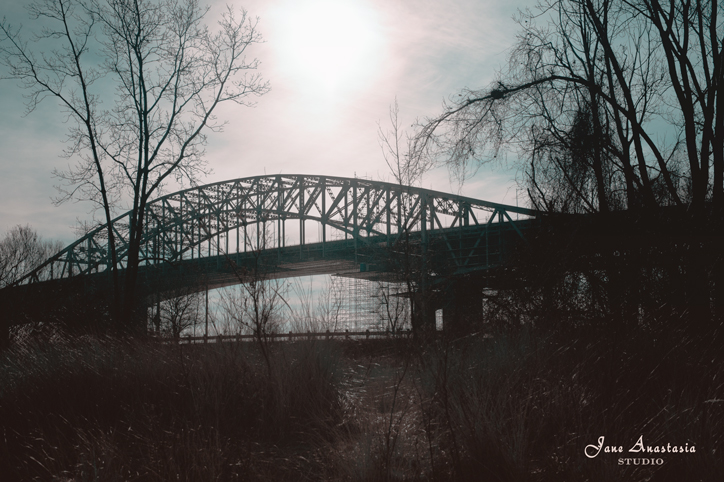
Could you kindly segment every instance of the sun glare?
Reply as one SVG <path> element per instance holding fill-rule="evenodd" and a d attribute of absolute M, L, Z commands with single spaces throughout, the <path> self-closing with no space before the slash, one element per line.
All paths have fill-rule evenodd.
<path fill-rule="evenodd" d="M 283 61 L 282 68 L 292 77 L 303 84 L 301 87 L 308 91 L 321 91 L 328 95 L 340 94 L 352 90 L 358 89 L 370 80 L 374 74 L 381 55 L 382 40 L 374 10 L 360 1 L 328 0 L 319 0 L 308 2 L 294 2 L 283 11 L 282 31 L 280 36 L 279 51 Z"/>

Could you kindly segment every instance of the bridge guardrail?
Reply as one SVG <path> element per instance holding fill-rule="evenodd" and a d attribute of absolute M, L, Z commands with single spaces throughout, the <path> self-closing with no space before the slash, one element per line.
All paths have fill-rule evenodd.
<path fill-rule="evenodd" d="M 376 331 L 372 330 L 358 331 L 352 331 L 346 330 L 342 332 L 337 331 L 333 332 L 329 331 L 322 332 L 282 333 L 275 333 L 266 335 L 266 338 L 283 341 L 292 341 L 296 339 L 329 339 L 334 338 L 357 339 L 386 338 L 408 338 L 412 335 L 412 331 L 408 329 L 393 332 L 391 331 Z M 173 340 L 181 344 L 214 343 L 248 341 L 256 340 L 258 336 L 249 334 L 232 335 L 192 336 L 193 335 L 182 336 Z"/>

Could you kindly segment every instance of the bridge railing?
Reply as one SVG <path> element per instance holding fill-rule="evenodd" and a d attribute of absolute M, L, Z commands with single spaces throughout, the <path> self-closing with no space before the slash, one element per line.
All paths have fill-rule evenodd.
<path fill-rule="evenodd" d="M 329 340 L 334 338 L 357 339 L 408 338 L 412 336 L 411 330 L 386 331 L 371 330 L 359 331 L 351 331 L 347 330 L 343 332 L 337 331 L 289 333 L 276 333 L 265 335 L 265 339 L 284 341 L 321 339 Z M 253 341 L 258 339 L 257 335 L 247 334 L 238 334 L 236 335 L 192 335 L 182 336 L 176 339 L 168 341 L 177 342 L 181 344 L 214 343 L 230 342 Z"/>

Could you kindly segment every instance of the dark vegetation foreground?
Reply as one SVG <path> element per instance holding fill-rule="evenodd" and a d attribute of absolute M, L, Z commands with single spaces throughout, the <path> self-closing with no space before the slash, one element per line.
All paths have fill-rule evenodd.
<path fill-rule="evenodd" d="M 638 333 L 615 339 L 570 332 L 563 336 L 543 336 L 531 330 L 485 338 L 475 335 L 455 340 L 436 339 L 424 344 L 414 341 L 305 341 L 273 344 L 268 365 L 253 343 L 179 345 L 94 337 L 20 346 L 6 350 L 0 357 L 0 472 L 3 480 L 406 480 L 721 481 L 724 426 L 724 357 L 713 337 L 696 339 L 680 333 Z M 688 453 L 629 453 L 642 435 L 644 446 L 684 446 Z M 604 435 L 604 446 L 623 447 L 623 453 L 600 452 L 594 459 L 585 456 L 586 445 L 597 446 Z M 644 467 L 625 459 L 655 459 Z"/>

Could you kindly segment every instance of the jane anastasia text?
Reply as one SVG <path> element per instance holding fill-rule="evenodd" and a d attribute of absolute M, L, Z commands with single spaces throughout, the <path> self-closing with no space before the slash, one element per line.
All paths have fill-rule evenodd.
<path fill-rule="evenodd" d="M 687 444 L 683 445 L 672 445 L 671 443 L 655 445 L 645 445 L 641 434 L 636 443 L 627 451 L 631 453 L 650 454 L 677 453 L 696 453 L 696 446 Z M 584 452 L 587 458 L 596 458 L 601 452 L 608 453 L 623 453 L 623 446 L 607 445 L 604 444 L 605 436 L 599 436 L 597 444 L 590 444 L 585 447 Z"/>

